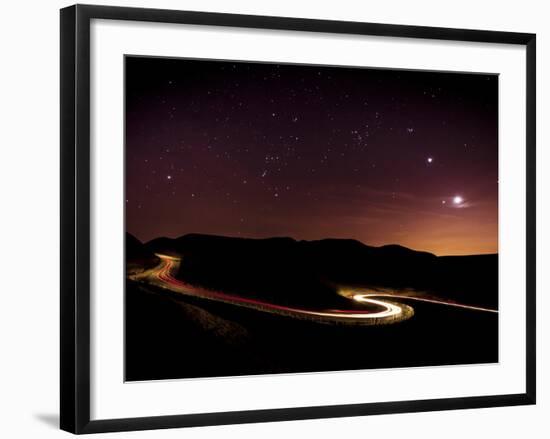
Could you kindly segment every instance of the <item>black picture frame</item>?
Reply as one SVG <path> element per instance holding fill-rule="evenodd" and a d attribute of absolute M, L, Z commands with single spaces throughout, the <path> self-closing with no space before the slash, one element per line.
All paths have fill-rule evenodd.
<path fill-rule="evenodd" d="M 536 399 L 535 304 L 535 229 L 536 61 L 536 34 L 335 21 L 294 18 L 102 6 L 74 5 L 61 10 L 60 70 L 61 108 L 60 118 L 61 126 L 61 273 L 60 425 L 62 429 L 76 434 L 152 429 L 337 417 L 535 404 Z M 526 137 L 527 191 L 526 218 L 527 222 L 526 247 L 526 391 L 516 394 L 341 405 L 143 417 L 138 418 L 90 420 L 90 55 L 90 23 L 92 19 L 122 20 L 297 31 L 445 40 L 522 45 L 526 47 Z"/>

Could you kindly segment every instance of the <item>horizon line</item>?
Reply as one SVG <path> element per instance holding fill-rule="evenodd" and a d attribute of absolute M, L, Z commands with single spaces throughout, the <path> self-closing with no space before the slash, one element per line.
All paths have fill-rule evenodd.
<path fill-rule="evenodd" d="M 256 237 L 233 235 L 222 235 L 210 233 L 191 232 L 176 236 L 173 237 L 164 235 L 155 237 L 145 241 L 137 236 L 138 235 L 127 230 L 124 232 L 132 236 L 144 245 L 156 239 L 176 239 L 190 235 L 198 235 L 237 239 L 256 240 L 279 239 L 290 239 L 296 242 L 311 242 L 329 240 L 351 241 L 355 241 L 365 246 L 375 248 L 380 248 L 392 246 L 398 246 L 415 252 L 432 254 L 437 257 L 449 257 L 472 256 L 483 256 L 498 255 L 498 249 L 496 252 L 474 253 L 470 253 L 458 254 L 454 253 L 444 254 L 440 254 L 427 250 L 421 250 L 397 243 L 393 242 L 387 243 L 388 244 L 376 245 L 368 244 L 357 238 L 329 237 L 314 239 L 298 239 L 288 235 L 281 235 L 265 237 Z"/>

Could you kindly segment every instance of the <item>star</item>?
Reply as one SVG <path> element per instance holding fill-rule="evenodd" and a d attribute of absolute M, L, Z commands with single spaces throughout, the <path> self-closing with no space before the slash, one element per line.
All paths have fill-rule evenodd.
<path fill-rule="evenodd" d="M 430 165 L 433 161 L 433 157 L 428 157 L 427 160 L 427 161 Z"/>
<path fill-rule="evenodd" d="M 170 175 L 168 175 L 166 176 L 167 180 L 171 180 L 172 178 L 172 176 Z"/>
<path fill-rule="evenodd" d="M 459 205 L 463 202 L 463 198 L 462 197 L 457 195 L 453 199 L 453 203 L 457 205 Z"/>

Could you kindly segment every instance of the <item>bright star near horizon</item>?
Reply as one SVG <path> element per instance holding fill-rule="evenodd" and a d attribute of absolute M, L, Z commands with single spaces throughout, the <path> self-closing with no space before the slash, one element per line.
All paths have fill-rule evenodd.
<path fill-rule="evenodd" d="M 455 196 L 453 199 L 453 203 L 456 204 L 461 204 L 463 202 L 463 198 L 460 196 Z"/>
<path fill-rule="evenodd" d="M 433 162 L 433 158 L 432 157 L 428 157 L 427 160 L 428 163 L 432 163 Z"/>

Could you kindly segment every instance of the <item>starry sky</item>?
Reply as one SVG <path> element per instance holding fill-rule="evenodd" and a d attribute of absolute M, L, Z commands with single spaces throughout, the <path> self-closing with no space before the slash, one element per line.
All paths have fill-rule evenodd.
<path fill-rule="evenodd" d="M 296 239 L 353 238 L 369 245 L 397 244 L 442 255 L 498 253 L 498 76 L 492 75 L 263 63 L 135 57 L 126 56 L 126 230 L 144 242 L 159 236 L 177 237 L 191 232 L 256 238 L 288 235 Z"/>

